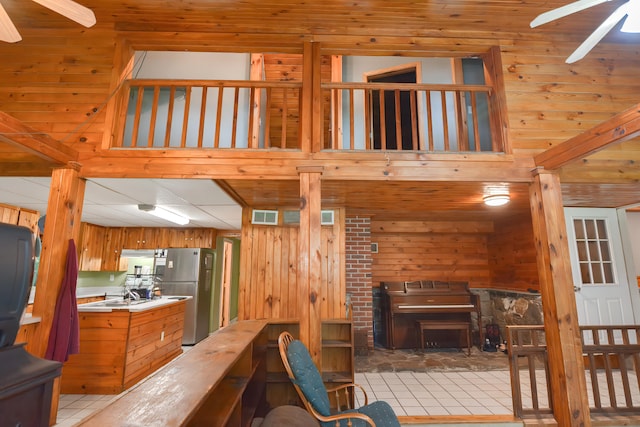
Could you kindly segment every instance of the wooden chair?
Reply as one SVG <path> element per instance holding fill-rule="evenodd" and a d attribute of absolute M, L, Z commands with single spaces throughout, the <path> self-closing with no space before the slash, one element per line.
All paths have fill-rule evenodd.
<path fill-rule="evenodd" d="M 295 340 L 291 334 L 285 331 L 281 333 L 278 339 L 279 350 L 283 364 L 295 389 L 308 412 L 318 419 L 323 427 L 369 426 L 374 427 L 401 427 L 398 419 L 390 405 L 383 401 L 377 401 L 369 404 L 365 390 L 358 384 L 344 384 L 333 388 L 327 389 L 323 383 L 321 375 L 314 364 L 306 347 L 301 341 Z M 351 408 L 350 390 L 354 394 L 356 388 L 360 389 L 364 397 L 364 405 L 358 408 Z M 333 393 L 338 407 L 336 412 L 332 413 L 330 409 L 329 393 Z"/>

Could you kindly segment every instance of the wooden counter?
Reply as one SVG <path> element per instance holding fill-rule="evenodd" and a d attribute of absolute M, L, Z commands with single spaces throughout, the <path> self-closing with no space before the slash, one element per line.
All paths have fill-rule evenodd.
<path fill-rule="evenodd" d="M 61 394 L 117 394 L 130 387 L 182 353 L 181 345 L 184 323 L 185 300 L 173 300 L 162 305 L 156 305 L 144 310 L 109 309 L 101 312 L 79 311 L 80 333 L 80 353 L 70 357 L 63 367 L 61 382 Z"/>
<path fill-rule="evenodd" d="M 241 427 L 250 425 L 252 419 L 264 402 L 265 378 L 265 357 L 267 344 L 266 321 L 240 321 L 218 331 L 199 343 L 181 357 L 175 360 L 127 392 L 103 409 L 80 422 L 78 426 L 90 427 L 153 426 L 171 427 L 193 425 Z"/>

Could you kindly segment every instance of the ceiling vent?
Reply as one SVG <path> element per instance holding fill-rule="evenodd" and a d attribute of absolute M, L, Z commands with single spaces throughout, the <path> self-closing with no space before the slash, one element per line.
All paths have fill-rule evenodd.
<path fill-rule="evenodd" d="M 252 210 L 252 224 L 269 225 L 278 225 L 278 210 Z"/>

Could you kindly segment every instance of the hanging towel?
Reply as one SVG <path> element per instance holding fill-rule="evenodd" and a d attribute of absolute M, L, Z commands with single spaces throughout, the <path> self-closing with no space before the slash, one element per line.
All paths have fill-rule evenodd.
<path fill-rule="evenodd" d="M 48 345 L 45 358 L 56 361 L 63 362 L 67 360 L 70 354 L 75 354 L 79 352 L 79 324 L 76 295 L 76 289 L 78 270 L 76 247 L 73 239 L 69 239 L 69 244 L 66 263 L 66 270 L 56 304 L 52 326 L 49 337 Z"/>

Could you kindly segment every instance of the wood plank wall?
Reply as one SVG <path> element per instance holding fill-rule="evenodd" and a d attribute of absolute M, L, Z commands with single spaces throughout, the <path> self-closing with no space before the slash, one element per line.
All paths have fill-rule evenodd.
<path fill-rule="evenodd" d="M 540 291 L 536 257 L 535 245 L 530 214 L 517 217 L 501 222 L 494 232 L 488 236 L 489 267 L 491 276 L 491 287 L 497 289 L 505 289 L 521 291 L 527 291 L 531 289 Z"/>
<path fill-rule="evenodd" d="M 468 281 L 472 288 L 483 288 L 490 287 L 490 271 L 488 263 L 488 255 L 487 236 L 493 231 L 494 225 L 489 221 L 437 221 L 427 222 L 405 221 L 389 222 L 373 220 L 371 224 L 371 241 L 378 244 L 378 254 L 373 254 L 372 279 L 375 287 L 385 281 L 436 280 Z"/>
<path fill-rule="evenodd" d="M 280 318 L 282 319 L 295 318 L 299 316 L 298 288 L 297 283 L 298 253 L 298 224 L 272 226 L 251 224 L 251 210 L 246 208 L 243 212 L 239 307 L 239 319 L 244 320 Z M 345 257 L 344 210 L 334 210 L 334 226 L 322 226 L 321 244 L 322 248 L 322 262 L 320 298 L 321 319 L 331 319 L 346 318 L 345 304 L 346 295 L 345 268 L 344 263 Z"/>
<path fill-rule="evenodd" d="M 113 29 L 89 31 L 77 28 L 67 30 L 59 29 L 54 33 L 45 30 L 37 31 L 16 44 L 2 43 L 0 47 L 0 101 L 0 110 L 17 118 L 25 124 L 45 133 L 79 151 L 92 152 L 99 147 L 103 137 L 105 116 L 104 109 L 110 93 L 116 34 Z M 24 175 L 29 177 L 29 165 L 23 165 Z"/>
<path fill-rule="evenodd" d="M 509 290 L 518 290 L 539 289 L 535 249 L 530 215 L 525 216 L 495 223 L 484 221 L 471 222 L 441 221 L 426 222 L 404 221 L 392 222 L 372 221 L 371 230 L 371 241 L 378 244 L 378 253 L 373 253 L 372 280 L 375 287 L 385 281 L 440 280 L 468 281 L 471 288 L 493 288 Z"/>
<path fill-rule="evenodd" d="M 272 95 L 271 118 L 270 133 L 272 146 L 279 146 L 282 136 L 282 114 L 284 110 L 287 114 L 286 142 L 287 146 L 281 148 L 294 148 L 298 146 L 298 137 L 300 122 L 300 102 L 298 96 L 290 90 L 287 94 L 286 110 L 283 106 L 284 100 L 282 91 L 274 91 Z M 264 54 L 264 68 L 265 80 L 272 81 L 302 82 L 302 71 L 303 59 L 301 54 L 271 54 Z M 326 55 L 321 57 L 321 78 L 323 82 L 331 81 L 331 57 Z M 329 134 L 330 110 L 325 107 L 323 128 L 325 132 L 324 141 L 329 141 Z M 328 94 L 324 94 L 323 105 L 329 105 L 330 101 Z"/>

